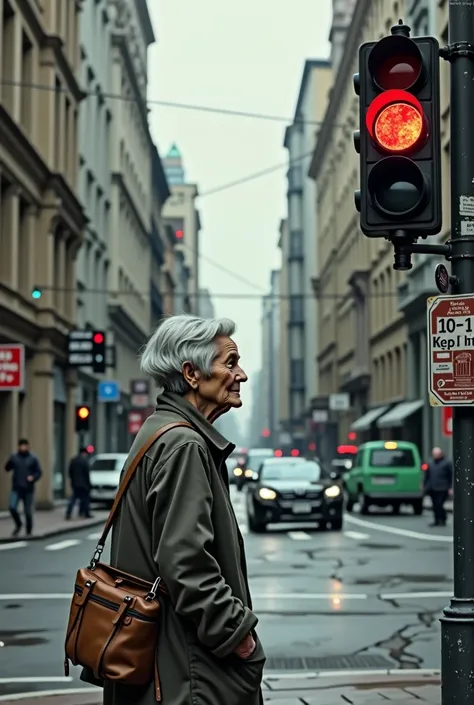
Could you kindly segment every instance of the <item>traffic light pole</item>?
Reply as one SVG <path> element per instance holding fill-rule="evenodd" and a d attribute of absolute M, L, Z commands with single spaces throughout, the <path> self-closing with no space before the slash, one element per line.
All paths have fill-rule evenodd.
<path fill-rule="evenodd" d="M 474 407 L 454 407 L 453 420 L 454 499 L 453 521 L 454 597 L 442 616 L 442 705 L 472 705 L 474 701 Z M 451 63 L 450 132 L 451 178 L 451 250 L 452 274 L 457 280 L 454 294 L 472 294 L 474 289 L 474 218 L 468 216 L 474 213 L 474 5 L 461 0 L 449 0 L 449 46 L 442 51 L 442 57 Z"/>

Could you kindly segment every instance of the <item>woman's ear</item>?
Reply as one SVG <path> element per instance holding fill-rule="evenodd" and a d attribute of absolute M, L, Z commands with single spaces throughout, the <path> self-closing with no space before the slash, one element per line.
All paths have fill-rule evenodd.
<path fill-rule="evenodd" d="M 182 364 L 182 373 L 185 380 L 190 387 L 194 390 L 198 388 L 201 375 L 199 371 L 195 369 L 191 362 L 187 361 Z"/>

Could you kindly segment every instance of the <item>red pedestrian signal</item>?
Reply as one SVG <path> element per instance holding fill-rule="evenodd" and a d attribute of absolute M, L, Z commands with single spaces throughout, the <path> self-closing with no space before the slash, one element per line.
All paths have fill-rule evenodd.
<path fill-rule="evenodd" d="M 96 344 L 100 344 L 104 342 L 104 335 L 101 333 L 98 332 L 94 334 L 93 338 L 93 342 Z"/>
<path fill-rule="evenodd" d="M 399 237 L 400 232 L 414 238 L 440 233 L 442 225 L 441 156 L 439 79 L 439 43 L 434 37 L 409 38 L 409 29 L 401 22 L 392 29 L 392 34 L 378 41 L 363 44 L 359 51 L 359 74 L 354 75 L 354 88 L 360 99 L 360 129 L 354 136 L 355 146 L 360 155 L 360 190 L 355 193 L 356 208 L 360 213 L 360 226 L 363 233 L 370 237 Z"/>

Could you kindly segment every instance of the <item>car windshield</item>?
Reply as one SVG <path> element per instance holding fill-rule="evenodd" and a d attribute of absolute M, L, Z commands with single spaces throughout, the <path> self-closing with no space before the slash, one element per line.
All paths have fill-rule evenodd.
<path fill-rule="evenodd" d="M 113 471 L 120 470 L 124 463 L 120 463 L 118 458 L 98 458 L 93 461 L 90 468 L 93 471 Z"/>
<path fill-rule="evenodd" d="M 248 457 L 247 461 L 247 465 L 251 470 L 257 471 L 261 464 L 268 458 L 273 456 L 273 451 L 269 450 L 264 450 L 260 451 L 250 451 Z"/>
<path fill-rule="evenodd" d="M 305 461 L 290 463 L 284 462 L 268 462 L 263 465 L 260 475 L 260 479 L 265 481 L 280 480 L 306 480 L 312 482 L 320 480 L 323 473 L 321 466 L 317 463 L 313 461 Z"/>
<path fill-rule="evenodd" d="M 413 452 L 411 449 L 397 449 L 395 450 L 381 449 L 372 451 L 370 459 L 370 466 L 375 467 L 406 467 L 413 468 L 416 464 Z"/>

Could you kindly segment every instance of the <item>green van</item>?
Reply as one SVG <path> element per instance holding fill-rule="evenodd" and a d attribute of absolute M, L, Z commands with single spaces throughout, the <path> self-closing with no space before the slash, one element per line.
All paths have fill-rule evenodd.
<path fill-rule="evenodd" d="M 402 441 L 395 442 L 371 441 L 360 445 L 350 471 L 344 474 L 344 486 L 347 500 L 346 507 L 347 511 L 352 511 L 354 504 L 358 503 L 360 513 L 364 515 L 368 514 L 370 506 L 392 506 L 394 513 L 398 513 L 402 504 L 411 504 L 416 515 L 421 515 L 423 511 L 423 473 L 421 459 L 418 449 L 415 444 Z"/>

